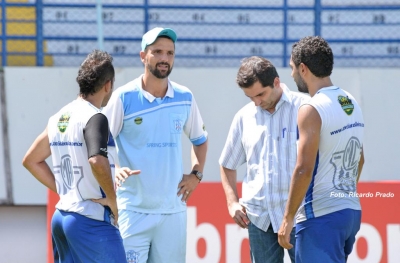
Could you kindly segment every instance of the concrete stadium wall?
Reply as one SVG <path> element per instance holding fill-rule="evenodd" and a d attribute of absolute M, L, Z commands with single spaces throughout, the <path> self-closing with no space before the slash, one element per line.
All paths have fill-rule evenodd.
<path fill-rule="evenodd" d="M 47 200 L 47 192 L 44 186 L 37 182 L 20 164 L 25 153 L 37 135 L 43 131 L 50 116 L 65 104 L 76 98 L 79 89 L 75 81 L 78 68 L 19 68 L 7 67 L 5 71 L 5 83 L 12 180 L 12 196 L 16 207 L 12 208 L 0 206 L 0 255 L 16 254 L 16 258 L 4 262 L 42 262 L 46 254 L 46 242 L 45 207 Z M 397 101 L 400 96 L 400 90 L 397 86 L 400 73 L 400 69 L 353 69 L 339 68 L 334 70 L 332 77 L 334 84 L 353 93 L 363 109 L 365 121 L 365 141 L 364 146 L 366 163 L 360 180 L 365 181 L 400 180 L 400 142 L 396 135 L 400 133 L 400 121 L 397 115 L 400 110 L 400 105 Z M 218 160 L 233 116 L 249 100 L 235 84 L 236 68 L 192 68 L 175 68 L 170 79 L 188 87 L 193 91 L 209 133 L 209 151 L 206 164 L 204 181 L 215 182 L 220 181 Z M 118 68 L 116 74 L 116 88 L 143 73 L 143 68 Z M 290 69 L 282 68 L 278 70 L 282 81 L 293 90 L 297 89 L 290 75 Z M 3 162 L 3 150 L 0 143 L 0 199 L 5 196 Z M 21 239 L 25 242 L 29 241 L 29 253 L 10 252 L 9 246 L 20 247 Z M 184 150 L 184 165 L 188 172 L 190 164 L 189 143 L 185 139 Z M 36 239 L 33 241 L 29 231 L 20 237 L 14 234 L 20 232 L 22 226 L 32 232 Z M 245 167 L 240 168 L 238 175 L 244 175 Z M 19 221 L 13 222 L 13 218 Z"/>
<path fill-rule="evenodd" d="M 3 143 L 0 143 L 0 200 L 6 200 L 7 196 L 6 185 L 6 178 L 4 162 L 5 162 L 5 151 Z M 1 102 L 0 104 L 0 138 L 3 138 L 3 123 L 2 118 L 4 110 L 1 106 Z M 2 92 L 2 90 L 1 90 L 0 91 L 0 97 L 5 96 Z M 0 85 L 0 90 L 1 88 L 1 86 Z"/>
<path fill-rule="evenodd" d="M 5 263 L 23 263 L 27 262 L 38 263 L 45 263 L 47 258 L 46 213 L 46 206 L 0 206 L 0 262 Z"/>

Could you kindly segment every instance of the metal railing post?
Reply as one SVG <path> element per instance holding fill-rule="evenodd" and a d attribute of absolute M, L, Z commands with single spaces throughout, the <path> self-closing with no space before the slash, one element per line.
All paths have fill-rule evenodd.
<path fill-rule="evenodd" d="M 287 0 L 284 0 L 283 12 L 284 12 L 283 31 L 283 46 L 284 44 L 283 51 L 283 64 L 282 62 L 283 67 L 287 67 L 287 53 L 288 35 L 288 5 Z"/>
<path fill-rule="evenodd" d="M 315 0 L 315 11 L 314 32 L 315 36 L 321 36 L 321 4 L 321 0 Z"/>
<path fill-rule="evenodd" d="M 36 65 L 39 66 L 44 66 L 44 59 L 43 40 L 43 7 L 42 0 L 36 0 Z"/>
<path fill-rule="evenodd" d="M 149 29 L 149 9 L 148 0 L 144 0 L 144 30 L 143 34 L 147 32 Z"/>
<path fill-rule="evenodd" d="M 4 158 L 4 169 L 5 174 L 4 179 L 5 177 L 6 199 L 4 200 L 0 200 L 0 205 L 13 205 L 13 191 L 11 165 L 10 148 L 9 141 L 7 109 L 6 96 L 5 92 L 6 92 L 5 86 L 4 75 L 4 71 L 2 68 L 0 71 L 0 107 L 1 109 L 0 120 L 2 123 L 2 139 L 1 143 L 3 144 Z"/>
<path fill-rule="evenodd" d="M 6 28 L 7 24 L 6 11 L 6 1 L 1 1 L 1 19 L 2 37 L 1 35 L 2 43 L 2 67 L 7 66 L 7 41 Z"/>

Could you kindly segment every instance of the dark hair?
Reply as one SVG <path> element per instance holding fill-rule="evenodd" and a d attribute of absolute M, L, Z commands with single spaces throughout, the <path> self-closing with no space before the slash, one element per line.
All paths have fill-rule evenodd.
<path fill-rule="evenodd" d="M 242 88 L 247 88 L 251 86 L 258 81 L 262 84 L 263 87 L 272 86 L 273 87 L 274 79 L 279 76 L 273 64 L 268 60 L 264 58 L 256 56 L 252 56 L 244 59 L 241 61 L 241 65 L 237 74 L 236 83 Z"/>
<path fill-rule="evenodd" d="M 309 36 L 302 39 L 293 45 L 292 50 L 292 60 L 296 68 L 302 63 L 306 65 L 315 76 L 320 78 L 330 76 L 332 72 L 334 61 L 332 49 L 330 48 L 328 43 L 322 37 L 318 36 Z"/>
<path fill-rule="evenodd" d="M 98 50 L 94 50 L 89 54 L 87 56 L 80 66 L 76 80 L 78 82 L 80 89 L 80 94 L 85 98 L 90 94 L 94 94 L 98 91 L 109 81 L 113 81 L 115 74 L 114 68 L 112 62 L 113 58 L 107 52 Z"/>

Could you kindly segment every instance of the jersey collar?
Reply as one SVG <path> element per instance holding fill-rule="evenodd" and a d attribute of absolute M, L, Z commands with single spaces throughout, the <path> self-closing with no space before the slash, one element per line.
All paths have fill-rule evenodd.
<path fill-rule="evenodd" d="M 333 90 L 340 89 L 336 86 L 328 86 L 330 87 L 325 87 L 318 90 L 316 93 L 317 94 L 322 91 Z"/>
<path fill-rule="evenodd" d="M 156 97 L 155 97 L 150 93 L 143 89 L 142 82 L 143 74 L 142 74 L 139 79 L 138 85 L 141 91 L 141 92 L 146 99 L 151 103 L 155 100 L 156 100 Z M 168 84 L 167 91 L 163 99 L 162 97 L 161 100 L 165 99 L 167 97 L 173 98 L 174 96 L 174 91 L 170 82 L 170 81 L 168 77 Z"/>

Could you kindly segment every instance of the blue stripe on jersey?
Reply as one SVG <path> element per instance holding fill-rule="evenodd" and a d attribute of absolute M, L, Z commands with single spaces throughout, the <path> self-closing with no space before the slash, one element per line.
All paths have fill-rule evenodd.
<path fill-rule="evenodd" d="M 149 102 L 147 99 L 145 99 L 141 90 L 137 85 L 134 90 L 127 91 L 121 90 L 119 96 L 124 106 L 125 120 L 133 117 L 137 115 L 146 113 L 155 109 L 171 106 L 184 105 L 191 105 L 193 97 L 191 93 L 184 89 L 182 89 L 177 86 L 173 86 L 174 93 L 174 97 L 165 97 L 161 105 Z M 132 101 L 138 102 L 140 103 L 129 103 Z"/>
<path fill-rule="evenodd" d="M 160 105 L 150 107 L 147 109 L 135 112 L 131 114 L 124 116 L 124 120 L 128 120 L 134 117 L 142 115 L 147 113 L 152 112 L 159 110 L 163 108 L 167 108 L 176 106 L 185 105 L 191 105 L 191 102 L 189 101 L 181 101 L 183 102 L 178 102 L 164 103 Z"/>
<path fill-rule="evenodd" d="M 313 172 L 312 179 L 310 183 L 309 187 L 306 194 L 305 201 L 305 210 L 306 218 L 309 219 L 316 217 L 314 215 L 314 214 L 312 206 L 313 197 L 313 193 L 314 183 L 315 177 L 317 173 L 319 162 L 319 150 L 317 153 L 314 170 Z"/>
<path fill-rule="evenodd" d="M 104 192 L 101 187 L 99 187 L 102 197 L 105 198 L 106 196 Z"/>
<path fill-rule="evenodd" d="M 196 146 L 203 144 L 207 139 L 206 137 L 202 136 L 202 137 L 191 140 L 192 144 Z"/>
<path fill-rule="evenodd" d="M 109 130 L 109 135 L 108 142 L 107 146 L 110 146 L 115 147 L 115 142 L 113 137 L 110 131 Z"/>

